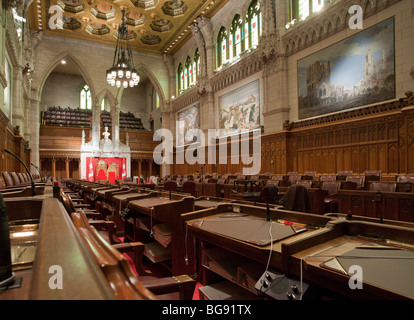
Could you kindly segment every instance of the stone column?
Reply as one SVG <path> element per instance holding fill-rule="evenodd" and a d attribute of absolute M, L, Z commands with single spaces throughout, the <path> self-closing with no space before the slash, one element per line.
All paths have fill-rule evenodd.
<path fill-rule="evenodd" d="M 206 71 L 208 79 L 209 79 L 213 76 L 215 67 L 214 53 L 214 49 L 215 45 L 212 34 L 212 27 L 211 20 L 205 17 L 201 17 L 197 19 L 198 23 L 198 26 L 203 36 L 205 45 L 206 57 Z"/>
<path fill-rule="evenodd" d="M 117 104 L 117 106 L 111 109 L 112 127 L 112 143 L 113 141 L 114 150 L 117 151 L 119 150 L 120 142 L 120 120 L 119 116 L 120 110 L 118 106 Z"/>
<path fill-rule="evenodd" d="M 30 158 L 30 162 L 39 167 L 39 143 L 40 121 L 40 101 L 36 98 L 30 99 L 31 113 L 30 111 L 31 119 L 31 136 L 30 145 L 31 149 Z M 31 173 L 36 174 L 36 169 L 31 165 Z M 37 97 L 37 92 L 32 92 L 32 97 Z"/>
<path fill-rule="evenodd" d="M 24 112 L 22 95 L 23 87 L 23 81 L 22 70 L 19 68 L 14 68 L 13 79 L 12 105 L 12 124 L 14 127 L 19 126 L 21 135 L 25 134 L 24 133 Z"/>
<path fill-rule="evenodd" d="M 93 107 L 92 114 L 92 141 L 93 149 L 95 150 L 99 150 L 99 143 L 101 139 L 100 132 L 100 119 L 101 111 L 100 106 L 96 105 Z"/>
<path fill-rule="evenodd" d="M 166 54 L 164 54 L 163 57 L 164 64 L 166 67 L 168 72 L 169 82 L 169 89 L 168 98 L 164 99 L 167 101 L 171 101 L 172 97 L 176 95 L 176 76 L 174 68 L 173 59 L 173 57 Z"/>

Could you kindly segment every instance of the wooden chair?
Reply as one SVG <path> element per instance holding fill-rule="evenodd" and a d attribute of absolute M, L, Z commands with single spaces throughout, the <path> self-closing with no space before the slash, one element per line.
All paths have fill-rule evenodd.
<path fill-rule="evenodd" d="M 414 183 L 414 175 L 410 175 L 400 174 L 401 175 L 397 175 L 397 177 L 396 181 L 399 182 L 403 182 Z"/>
<path fill-rule="evenodd" d="M 191 181 L 185 181 L 183 184 L 183 193 L 188 193 L 192 195 L 193 196 L 195 196 L 196 192 L 195 182 Z"/>
<path fill-rule="evenodd" d="M 71 215 L 76 227 L 81 228 L 95 228 L 102 238 L 114 248 L 123 253 L 127 253 L 131 252 L 134 256 L 134 263 L 136 267 L 137 273 L 141 275 L 151 275 L 151 272 L 146 270 L 145 269 L 142 264 L 142 260 L 143 254 L 145 249 L 143 244 L 139 242 L 131 242 L 123 243 L 119 238 L 114 235 L 114 223 L 110 221 L 102 220 L 89 220 L 87 214 L 83 211 L 77 211 L 71 213 Z M 107 225 L 111 225 L 110 231 L 108 231 Z"/>
<path fill-rule="evenodd" d="M 337 179 L 336 175 L 321 175 L 319 178 L 319 180 L 324 182 L 327 181 L 335 181 L 337 180 L 336 177 Z"/>
<path fill-rule="evenodd" d="M 82 239 L 95 259 L 96 263 L 102 270 L 117 298 L 121 300 L 159 300 L 162 295 L 178 292 L 179 298 L 183 300 L 191 300 L 195 287 L 195 281 L 186 275 L 156 279 L 158 278 L 137 277 L 132 270 L 127 260 L 121 253 L 117 247 L 109 244 L 94 227 L 90 225 L 85 215 L 81 212 L 72 213 L 72 220 Z M 142 265 L 137 260 L 135 265 L 138 274 L 141 274 L 138 270 L 143 269 Z M 140 250 L 144 251 L 144 245 L 141 243 L 136 243 Z"/>
<path fill-rule="evenodd" d="M 330 213 L 334 212 L 334 208 L 337 209 L 338 207 L 338 201 L 339 193 L 338 193 L 341 186 L 341 181 L 324 181 L 321 188 L 328 191 L 328 196 L 324 198 L 324 203 Z M 327 211 L 326 209 L 325 212 Z"/>
<path fill-rule="evenodd" d="M 172 181 L 169 181 L 165 182 L 164 186 L 164 190 L 171 191 L 177 191 L 178 187 L 177 183 L 178 182 L 170 180 Z"/>
<path fill-rule="evenodd" d="M 312 180 L 300 180 L 296 181 L 297 186 L 298 185 L 302 185 L 306 187 L 307 188 L 311 188 L 312 184 Z"/>
<path fill-rule="evenodd" d="M 356 182 L 348 181 L 339 181 L 341 182 L 341 186 L 340 189 L 345 190 L 357 190 L 358 185 L 357 184 Z"/>
<path fill-rule="evenodd" d="M 377 182 L 373 181 L 375 182 L 371 182 L 369 187 L 369 191 L 380 192 L 395 192 L 396 188 L 396 183 L 381 182 Z"/>
<path fill-rule="evenodd" d="M 348 176 L 352 175 L 353 171 L 338 171 L 336 176 L 336 180 L 345 181 L 346 181 Z"/>
<path fill-rule="evenodd" d="M 316 172 L 312 171 L 305 171 L 303 177 L 302 175 L 302 180 L 315 180 L 316 178 Z"/>
<path fill-rule="evenodd" d="M 290 175 L 289 178 L 290 184 L 292 185 L 296 184 L 297 181 L 301 180 L 302 176 L 301 178 L 301 175 Z"/>
<path fill-rule="evenodd" d="M 364 189 L 365 183 L 365 176 L 361 175 L 348 175 L 346 181 L 355 182 L 357 185 L 357 189 L 362 190 Z"/>

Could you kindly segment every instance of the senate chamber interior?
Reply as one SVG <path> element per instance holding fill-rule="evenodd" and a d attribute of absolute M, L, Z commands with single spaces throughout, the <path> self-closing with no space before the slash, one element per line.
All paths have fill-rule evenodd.
<path fill-rule="evenodd" d="M 265 301 L 270 304 L 277 300 L 413 300 L 414 292 L 414 0 L 56 0 L 2 0 L 0 10 L 0 173 L 0 300 L 50 300 Z"/>

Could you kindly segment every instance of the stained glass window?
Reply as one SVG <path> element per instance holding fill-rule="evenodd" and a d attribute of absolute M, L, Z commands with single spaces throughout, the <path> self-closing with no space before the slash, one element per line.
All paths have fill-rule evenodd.
<path fill-rule="evenodd" d="M 180 94 L 181 93 L 183 89 L 184 77 L 184 73 L 183 68 L 181 63 L 180 63 L 177 70 L 177 86 L 178 94 Z"/>
<path fill-rule="evenodd" d="M 193 74 L 194 78 L 193 82 L 195 85 L 195 83 L 200 72 L 200 58 L 199 51 L 197 48 L 194 54 L 193 61 Z"/>
<path fill-rule="evenodd" d="M 226 28 L 222 27 L 219 33 L 217 40 L 217 58 L 218 56 L 217 67 L 218 67 L 222 66 L 227 60 L 227 54 L 228 50 L 227 45 L 227 33 Z"/>
<path fill-rule="evenodd" d="M 256 47 L 259 43 L 259 41 L 261 34 L 261 16 L 260 5 L 258 0 L 254 0 L 250 5 L 247 11 L 246 15 L 245 38 L 247 37 L 246 48 Z"/>
<path fill-rule="evenodd" d="M 233 20 L 230 32 L 231 35 L 229 41 L 230 59 L 231 59 L 240 55 L 242 51 L 242 28 L 243 24 L 241 19 L 239 15 L 236 15 Z"/>
<path fill-rule="evenodd" d="M 291 20 L 296 19 L 303 20 L 307 17 L 313 13 L 320 11 L 323 8 L 326 1 L 324 0 L 294 0 L 290 2 L 290 6 Z"/>
<path fill-rule="evenodd" d="M 90 90 L 88 86 L 86 84 L 81 91 L 80 96 L 80 108 L 83 109 L 92 109 L 92 102 Z"/>
<path fill-rule="evenodd" d="M 191 81 L 191 76 L 192 72 L 191 63 L 190 57 L 187 57 L 185 64 L 184 71 L 184 89 L 188 89 Z"/>

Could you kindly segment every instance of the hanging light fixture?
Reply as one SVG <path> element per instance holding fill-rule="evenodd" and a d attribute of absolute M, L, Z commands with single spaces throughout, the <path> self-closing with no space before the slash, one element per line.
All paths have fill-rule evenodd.
<path fill-rule="evenodd" d="M 118 35 L 116 49 L 114 55 L 113 64 L 111 68 L 106 71 L 107 78 L 107 82 L 112 86 L 120 87 L 123 86 L 124 88 L 131 87 L 138 85 L 140 78 L 138 72 L 135 68 L 133 61 L 132 52 L 128 40 L 128 29 L 125 23 L 125 11 L 123 8 L 122 13 L 122 22 L 118 29 Z"/>

